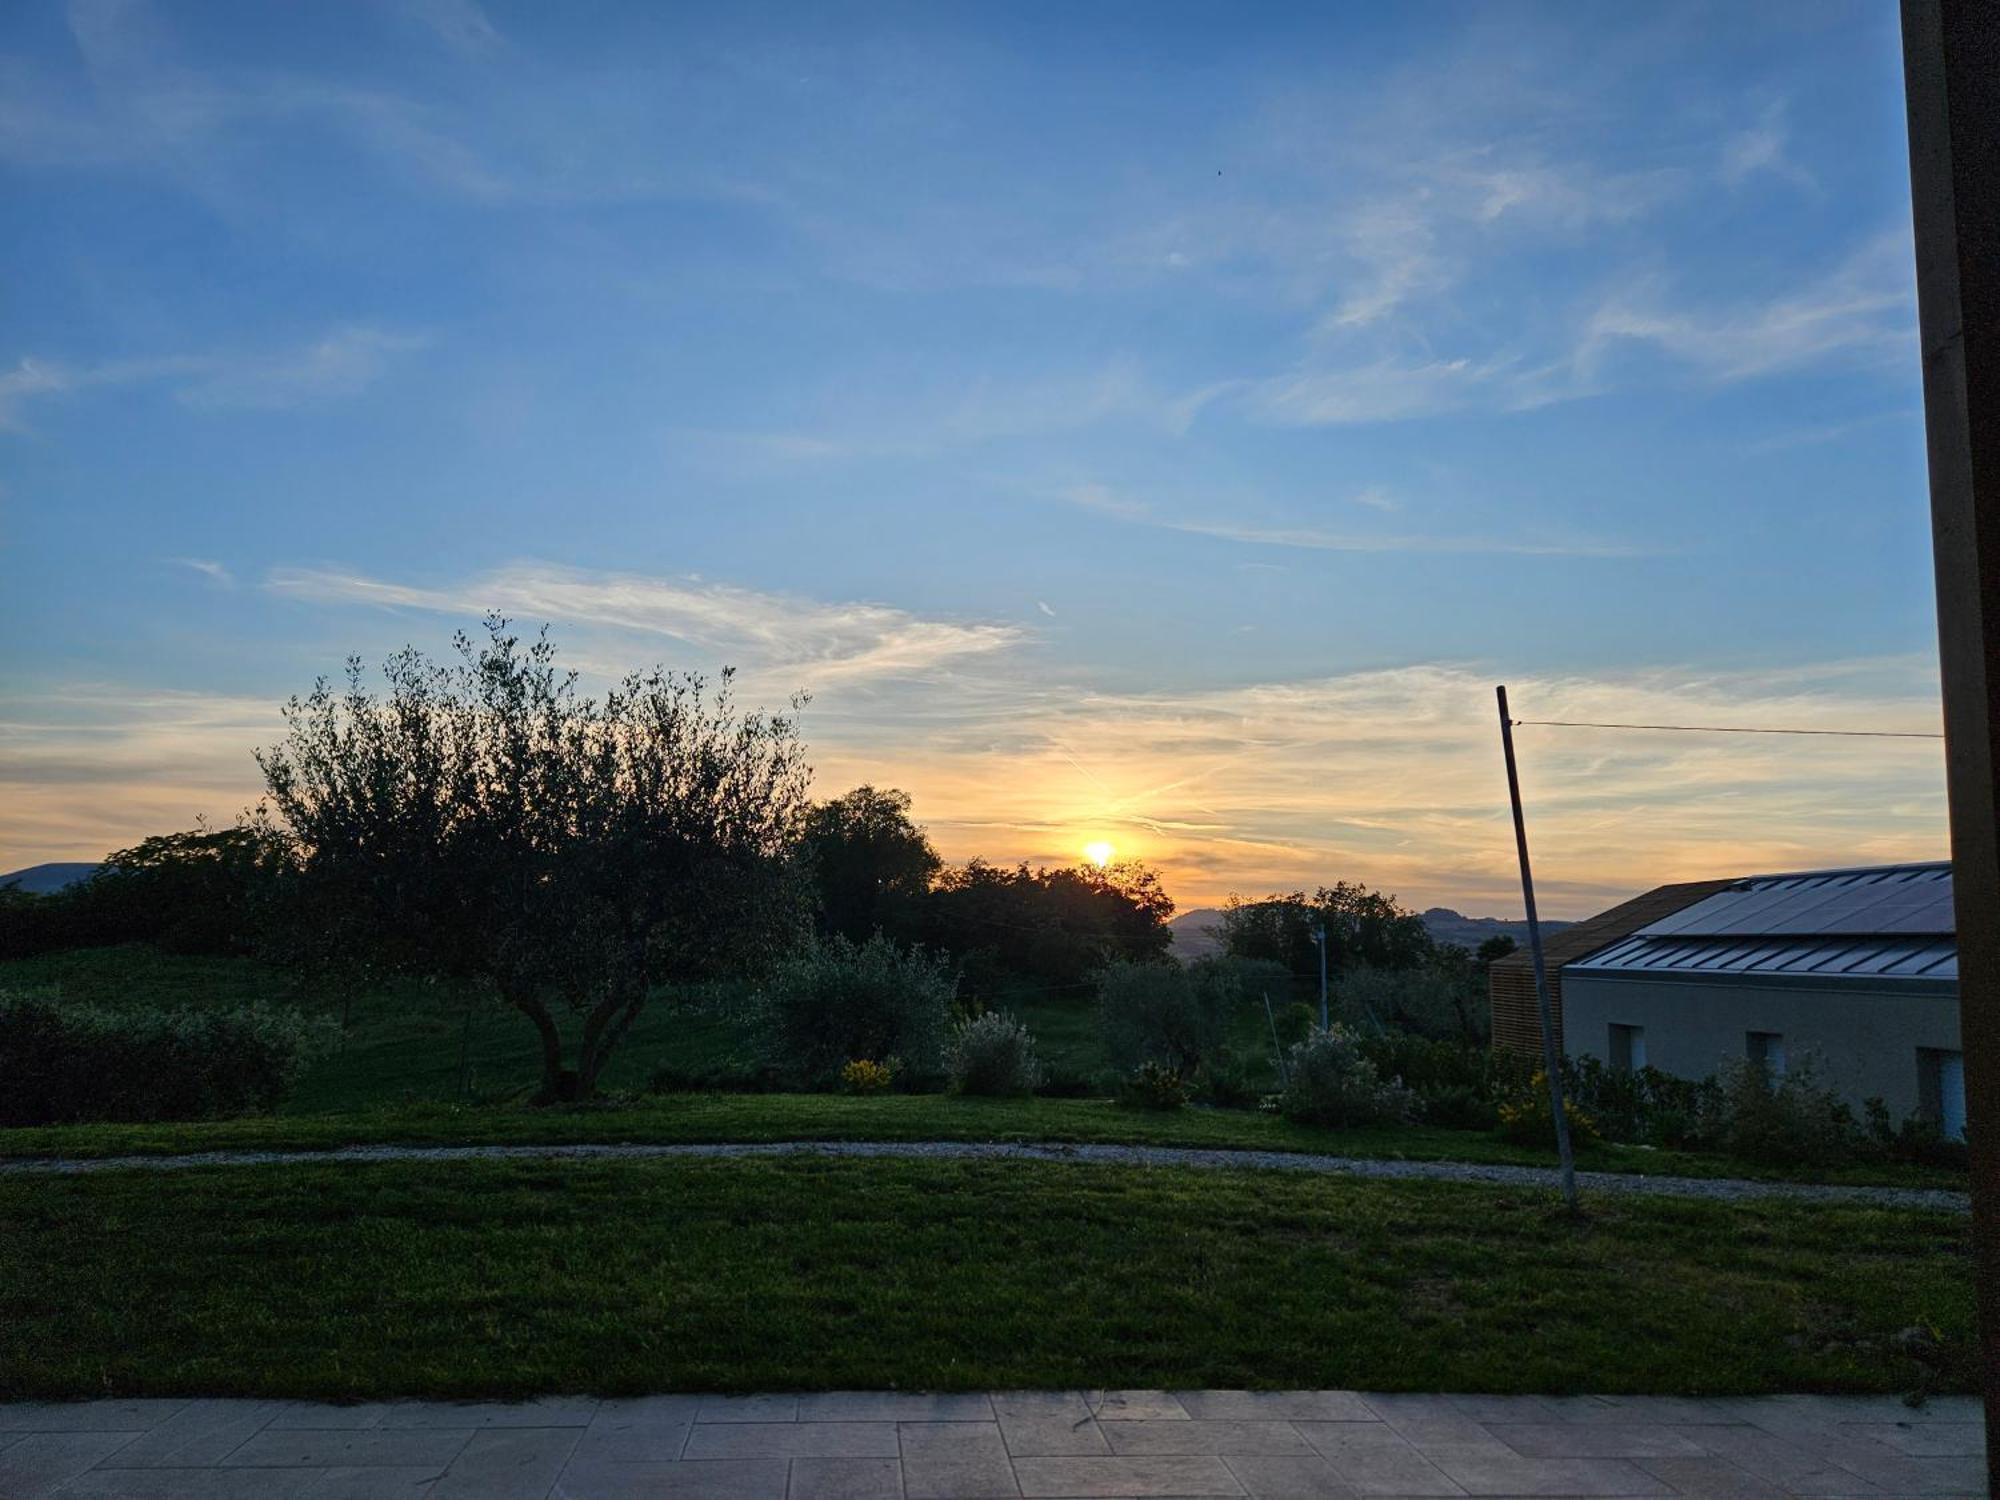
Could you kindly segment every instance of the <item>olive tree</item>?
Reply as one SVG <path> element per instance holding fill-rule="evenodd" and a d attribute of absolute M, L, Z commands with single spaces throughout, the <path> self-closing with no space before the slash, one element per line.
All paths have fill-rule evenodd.
<path fill-rule="evenodd" d="M 474 982 L 529 1020 L 541 1043 L 544 1101 L 589 1097 L 608 1059 L 661 981 L 724 970 L 743 952 L 769 952 L 803 920 L 802 887 L 792 868 L 810 777 L 794 716 L 739 712 L 726 669 L 713 689 L 700 675 L 649 670 L 594 698 L 580 692 L 576 673 L 558 668 L 546 631 L 526 646 L 494 617 L 481 640 L 455 636 L 456 659 L 439 664 L 408 648 L 385 663 L 386 693 L 370 692 L 359 659 L 350 659 L 344 691 L 323 678 L 309 695 L 286 704 L 287 738 L 258 757 L 268 787 L 269 829 L 286 850 L 290 889 L 282 907 L 303 942 L 364 969 Z"/>

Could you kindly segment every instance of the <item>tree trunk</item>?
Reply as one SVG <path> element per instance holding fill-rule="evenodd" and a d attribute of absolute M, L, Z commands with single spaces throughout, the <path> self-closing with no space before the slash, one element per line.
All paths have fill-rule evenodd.
<path fill-rule="evenodd" d="M 536 1027 L 543 1053 L 543 1079 L 537 1098 L 538 1103 L 565 1102 L 576 1098 L 577 1074 L 564 1068 L 561 1035 L 554 1019 L 540 1000 L 531 995 L 511 994 L 506 996 L 507 1002 L 526 1016 Z"/>

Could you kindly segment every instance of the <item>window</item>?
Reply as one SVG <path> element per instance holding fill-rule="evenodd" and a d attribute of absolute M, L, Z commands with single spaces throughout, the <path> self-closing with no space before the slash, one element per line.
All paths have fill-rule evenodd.
<path fill-rule="evenodd" d="M 1963 1140 L 1965 1135 L 1965 1105 L 1962 1052 L 1949 1050 L 1921 1048 L 1917 1050 L 1920 1115 L 1938 1126 L 1948 1140 Z"/>
<path fill-rule="evenodd" d="M 1608 1059 L 1612 1070 L 1630 1072 L 1644 1069 L 1647 1065 L 1644 1027 L 1612 1022 L 1609 1026 Z"/>
<path fill-rule="evenodd" d="M 1751 1031 L 1746 1033 L 1746 1055 L 1750 1061 L 1763 1065 L 1772 1077 L 1782 1076 L 1786 1069 L 1786 1060 L 1783 1034 L 1772 1032 Z"/>

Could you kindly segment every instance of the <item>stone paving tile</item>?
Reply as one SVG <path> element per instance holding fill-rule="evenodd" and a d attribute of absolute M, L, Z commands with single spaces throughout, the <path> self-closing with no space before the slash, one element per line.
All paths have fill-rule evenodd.
<path fill-rule="evenodd" d="M 899 1428 L 904 1488 L 909 1500 L 1006 1500 L 1019 1494 L 1009 1456 L 997 1423 L 945 1422 L 941 1423 L 902 1423 Z"/>
<path fill-rule="evenodd" d="M 1534 1458 L 1603 1458 L 1704 1457 L 1704 1449 L 1696 1442 L 1664 1426 L 1585 1422 L 1575 1423 L 1497 1425 L 1491 1429 L 1495 1437 L 1522 1456 Z"/>
<path fill-rule="evenodd" d="M 1663 1481 L 1622 1459 L 1528 1458 L 1463 1460 L 1446 1457 L 1439 1462 L 1446 1474 L 1470 1496 L 1598 1497 L 1672 1495 L 1672 1488 Z"/>
<path fill-rule="evenodd" d="M 1099 1497 L 1175 1496 L 1180 1497 L 1240 1495 L 1244 1492 L 1221 1458 L 1212 1456 L 1185 1456 L 1179 1457 L 1023 1458 L 1013 1464 L 1024 1497 L 1073 1497 L 1077 1500 L 1095 1500 Z"/>
<path fill-rule="evenodd" d="M 695 1425 L 683 1454 L 685 1459 L 829 1457 L 895 1457 L 900 1454 L 896 1425 L 891 1423 L 767 1423 L 729 1422 Z"/>
<path fill-rule="evenodd" d="M 995 1413 L 1003 1421 L 1011 1416 L 1037 1416 L 1070 1415 L 1074 1417 L 1094 1416 L 1096 1409 L 1095 1396 L 1101 1397 L 1102 1393 L 1089 1394 L 1079 1391 L 1012 1391 L 992 1393 L 989 1398 Z"/>
<path fill-rule="evenodd" d="M 1873 1440 L 1910 1456 L 1976 1456 L 1985 1452 L 1983 1424 L 1975 1423 L 1930 1422 L 1881 1424 L 1845 1423 L 1840 1426 L 1838 1435 Z"/>
<path fill-rule="evenodd" d="M 903 1500 L 903 1468 L 897 1460 L 885 1458 L 801 1458 L 792 1460 L 788 1500 Z"/>
<path fill-rule="evenodd" d="M 578 1444 L 582 1432 L 573 1428 L 496 1428 L 475 1433 L 434 1489 L 435 1500 L 545 1500 Z"/>
<path fill-rule="evenodd" d="M 1510 1395 L 1495 1396 L 1454 1394 L 1445 1397 L 1460 1414 L 1480 1423 L 1549 1422 L 1561 1419 L 1558 1409 L 1547 1400 L 1536 1396 Z"/>
<path fill-rule="evenodd" d="M 1162 1391 L 1106 1391 L 1097 1394 L 1095 1405 L 1100 1420 L 1184 1420 L 1189 1415 L 1174 1393 Z"/>
<path fill-rule="evenodd" d="M 436 1464 L 441 1471 L 465 1448 L 472 1434 L 470 1430 L 345 1431 L 341 1430 L 275 1430 L 267 1428 L 246 1441 L 222 1461 L 224 1467 L 410 1467 Z"/>
<path fill-rule="evenodd" d="M 905 1495 L 911 1500 L 1013 1500 L 1021 1494 L 1014 1469 L 1006 1457 L 979 1456 L 961 1457 L 940 1454 L 904 1458 L 901 1465 Z"/>
<path fill-rule="evenodd" d="M 1335 1469 L 1321 1457 L 1261 1456 L 1233 1456 L 1225 1459 L 1225 1464 L 1248 1494 L 1261 1500 L 1352 1500 L 1360 1493 L 1341 1478 Z"/>
<path fill-rule="evenodd" d="M 1679 1458 L 1642 1459 L 1636 1464 L 1639 1468 L 1670 1485 L 1676 1494 L 1689 1500 L 1788 1500 L 1790 1492 L 1752 1474 L 1727 1460 L 1712 1457 L 1699 1459 Z"/>
<path fill-rule="evenodd" d="M 548 1500 L 785 1500 L 789 1465 L 782 1459 L 685 1461 L 671 1463 L 589 1464 L 572 1463 L 561 1475 Z"/>
<path fill-rule="evenodd" d="M 1614 1424 L 1635 1422 L 1653 1425 L 1691 1426 L 1740 1424 L 1743 1419 L 1726 1408 L 1723 1403 L 1706 1399 L 1650 1396 L 1599 1396 L 1591 1399 L 1599 1405 L 1587 1411 L 1567 1416 L 1565 1420 L 1600 1421 Z"/>
<path fill-rule="evenodd" d="M 1915 1496 L 1985 1493 L 1987 1488 L 1987 1466 L 1981 1456 L 1918 1457 L 1899 1454 L 1887 1449 L 1880 1449 L 1881 1456 L 1845 1446 L 1828 1454 L 1837 1468 L 1847 1469 L 1889 1494 Z"/>
<path fill-rule="evenodd" d="M 10 1500 L 38 1500 L 63 1482 L 93 1467 L 132 1438 L 130 1433 L 94 1431 L 33 1432 L 0 1452 L 0 1495 Z"/>
<path fill-rule="evenodd" d="M 433 1467 L 330 1468 L 314 1479 L 300 1493 L 299 1500 L 426 1500 L 432 1494 L 439 1471 Z"/>
<path fill-rule="evenodd" d="M 1292 1424 L 1284 1421 L 1212 1420 L 1193 1418 L 1183 1421 L 1124 1421 L 1106 1424 L 1104 1431 L 1113 1454 L 1193 1454 L 1287 1456 L 1313 1456 L 1313 1448 Z"/>
<path fill-rule="evenodd" d="M 897 1434 L 901 1454 L 905 1459 L 921 1456 L 969 1458 L 986 1457 L 1004 1459 L 1008 1456 L 999 1425 L 993 1421 L 971 1422 L 933 1422 L 911 1421 L 897 1424 Z"/>
<path fill-rule="evenodd" d="M 1836 1468 L 1824 1456 L 1798 1443 L 1755 1426 L 1693 1426 L 1677 1429 L 1681 1435 L 1701 1446 L 1707 1453 L 1725 1459 L 1754 1476 L 1801 1496 L 1866 1495 L 1879 1492 L 1848 1470 Z"/>
<path fill-rule="evenodd" d="M 51 1493 L 59 1500 L 92 1496 L 94 1500 L 298 1500 L 322 1474 L 312 1469 L 255 1470 L 179 1469 L 135 1469 L 115 1470 L 99 1468 L 80 1474 Z"/>
<path fill-rule="evenodd" d="M 992 1400 L 984 1394 L 939 1394 L 888 1392 L 813 1393 L 799 1397 L 796 1419 L 801 1422 L 837 1421 L 992 1421 L 995 1415 Z"/>
<path fill-rule="evenodd" d="M 1421 1450 L 1387 1427 L 1361 1424 L 1322 1424 L 1300 1423 L 1295 1425 L 1344 1482 L 1363 1495 L 1458 1495 L 1464 1493 L 1434 1461 L 1429 1450 Z M 1474 1449 L 1458 1455 L 1463 1459 L 1487 1456 L 1487 1449 Z M 1516 1456 L 1502 1445 L 1495 1445 L 1502 1456 Z"/>
<path fill-rule="evenodd" d="M 1239 1419 L 1349 1421 L 1375 1421 L 1375 1414 L 1359 1393 L 1336 1391 L 1304 1391 L 1298 1392 L 1209 1390 L 1177 1393 L 1182 1407 L 1194 1419 Z"/>
<path fill-rule="evenodd" d="M 595 1398 L 575 1397 L 543 1397 L 521 1402 L 490 1403 L 411 1402 L 390 1404 L 379 1425 L 385 1430 L 425 1429 L 585 1427 L 591 1422 L 599 1404 Z"/>
<path fill-rule="evenodd" d="M 1022 1415 L 1002 1414 L 999 1424 L 1008 1452 L 1014 1457 L 1083 1456 L 1110 1454 L 1111 1449 L 1103 1428 L 1086 1410 L 1073 1416 L 1067 1412 Z"/>
<path fill-rule="evenodd" d="M 185 1399 L 141 1399 L 74 1402 L 20 1403 L 0 1404 L 0 1430 L 40 1433 L 77 1432 L 133 1432 L 150 1430 L 189 1404 Z"/>
<path fill-rule="evenodd" d="M 602 1401 L 589 1426 L 582 1432 L 573 1459 L 580 1462 L 672 1462 L 681 1458 L 700 1403 L 698 1397 L 666 1396 Z"/>
<path fill-rule="evenodd" d="M 794 1395 L 750 1395 L 746 1396 L 710 1396 L 701 1402 L 696 1419 L 699 1423 L 756 1423 L 791 1422 L 797 1419 L 798 1397 Z"/>
<path fill-rule="evenodd" d="M 134 1438 L 104 1463 L 106 1467 L 128 1468 L 163 1467 L 183 1468 L 215 1465 L 268 1424 L 278 1411 L 278 1403 L 235 1400 L 194 1400 L 156 1426 Z"/>
<path fill-rule="evenodd" d="M 281 1430 L 363 1430 L 379 1427 L 395 1403 L 381 1402 L 334 1404 L 300 1401 L 273 1402 L 276 1411 L 266 1426 Z"/>

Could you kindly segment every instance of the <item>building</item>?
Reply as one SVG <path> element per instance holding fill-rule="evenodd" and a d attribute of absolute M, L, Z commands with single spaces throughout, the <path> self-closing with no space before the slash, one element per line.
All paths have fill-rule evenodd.
<path fill-rule="evenodd" d="M 1934 1119 L 1954 1138 L 1963 1134 L 1964 1106 L 1950 864 L 1919 863 L 1662 886 L 1551 937 L 1545 947 L 1557 1036 L 1568 1055 L 1596 1057 L 1611 1067 L 1652 1067 L 1684 1077 L 1703 1078 L 1732 1056 L 1761 1059 L 1778 1071 L 1806 1052 L 1816 1054 L 1826 1079 L 1855 1105 L 1879 1096 L 1897 1120 L 1916 1113 Z M 1529 955 L 1521 951 L 1493 964 L 1489 978 L 1495 1047 L 1540 1055 L 1540 1036 Z"/>

